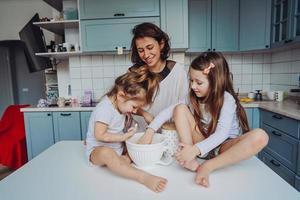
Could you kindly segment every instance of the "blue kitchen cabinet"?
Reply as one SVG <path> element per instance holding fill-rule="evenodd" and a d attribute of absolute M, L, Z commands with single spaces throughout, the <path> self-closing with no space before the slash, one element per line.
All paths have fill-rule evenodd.
<path fill-rule="evenodd" d="M 131 45 L 132 34 L 131 32 L 135 25 L 145 22 L 150 22 L 160 26 L 159 20 L 160 21 L 159 17 L 149 17 L 145 18 L 135 18 L 113 19 L 109 19 L 87 20 L 82 20 L 80 24 L 82 45 L 82 52 L 109 51 L 116 51 L 116 48 L 119 47 L 123 48 L 125 50 L 129 50 Z"/>
<path fill-rule="evenodd" d="M 81 140 L 83 135 L 85 138 L 88 121 L 90 116 L 91 112 L 35 112 L 24 112 L 24 117 L 26 134 L 26 138 L 28 158 L 30 160 L 55 143 L 62 140 Z"/>
<path fill-rule="evenodd" d="M 78 112 L 53 112 L 53 122 L 55 143 L 56 142 L 63 140 L 81 140 L 81 132 L 80 117 L 80 113 Z"/>
<path fill-rule="evenodd" d="M 294 42 L 300 41 L 300 4 L 299 0 L 293 0 L 292 9 L 292 20 L 291 24 L 292 28 L 292 37 Z"/>
<path fill-rule="evenodd" d="M 115 18 L 142 17 L 151 16 L 151 17 L 160 15 L 160 0 L 112 0 L 114 1 L 108 0 L 79 0 L 80 14 L 80 19 L 102 19 Z"/>
<path fill-rule="evenodd" d="M 30 160 L 45 150 L 49 147 L 54 144 L 53 125 L 52 117 L 52 113 L 50 112 L 24 112 L 25 129 L 26 133 L 27 152 L 28 156 L 28 160 Z"/>
<path fill-rule="evenodd" d="M 188 0 L 161 0 L 161 28 L 169 35 L 172 49 L 187 49 L 188 47 Z"/>
<path fill-rule="evenodd" d="M 260 126 L 260 113 L 258 108 L 245 108 L 245 110 L 247 117 L 248 123 L 251 130 L 257 128 L 261 127 Z"/>
<path fill-rule="evenodd" d="M 189 14 L 188 12 L 189 18 L 189 47 L 188 52 L 197 52 L 210 51 L 211 49 L 211 25 L 212 27 L 211 20 L 211 0 L 189 0 Z"/>
<path fill-rule="evenodd" d="M 92 112 L 82 112 L 80 113 L 81 123 L 81 136 L 83 140 L 86 139 L 86 135 L 88 130 L 89 120 Z"/>
<path fill-rule="evenodd" d="M 292 15 L 294 7 L 294 0 L 273 0 L 272 3 L 272 23 L 271 46 L 274 47 L 281 46 L 287 43 L 289 43 L 293 41 L 292 29 L 293 21 Z"/>
<path fill-rule="evenodd" d="M 239 51 L 239 0 L 212 0 L 212 51 Z"/>
<path fill-rule="evenodd" d="M 299 190 L 299 177 L 300 171 L 299 167 L 300 159 L 300 138 L 299 133 L 300 121 L 275 113 L 262 109 L 261 110 L 261 128 L 265 130 L 269 136 L 269 141 L 267 146 L 259 154 L 259 158 L 263 160 L 268 166 L 294 187 Z"/>
<path fill-rule="evenodd" d="M 224 51 L 228 52 L 233 51 L 239 51 L 239 0 L 189 0 L 189 36 L 190 36 L 188 52 L 211 51 Z"/>
<path fill-rule="evenodd" d="M 240 0 L 240 51 L 255 50 L 262 49 L 266 49 L 270 48 L 271 24 L 271 6 L 272 0 Z"/>
<path fill-rule="evenodd" d="M 245 111 L 246 113 L 249 126 L 250 129 L 252 129 L 252 125 L 253 121 L 252 123 L 253 119 L 252 121 L 253 117 L 253 108 L 246 108 Z"/>
<path fill-rule="evenodd" d="M 289 169 L 283 165 L 269 154 L 264 151 L 260 152 L 259 158 L 269 167 L 276 173 L 281 177 L 288 183 L 292 186 L 294 186 L 295 180 L 295 173 L 294 173 Z"/>

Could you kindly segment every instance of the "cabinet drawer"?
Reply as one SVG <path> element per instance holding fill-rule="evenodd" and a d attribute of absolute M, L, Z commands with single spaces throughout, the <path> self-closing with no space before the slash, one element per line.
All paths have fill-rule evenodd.
<path fill-rule="evenodd" d="M 300 177 L 298 176 L 296 176 L 295 179 L 295 187 L 300 193 Z"/>
<path fill-rule="evenodd" d="M 297 161 L 298 142 L 297 140 L 278 130 L 265 124 L 262 124 L 262 129 L 263 129 L 268 133 L 269 137 L 269 141 L 267 147 L 265 147 L 265 151 L 267 152 L 278 160 L 283 164 L 296 173 Z"/>
<path fill-rule="evenodd" d="M 81 19 L 112 18 L 135 17 L 158 16 L 159 16 L 159 5 L 160 1 L 158 0 L 112 0 L 114 1 L 108 0 L 80 0 L 80 13 Z"/>
<path fill-rule="evenodd" d="M 291 185 L 294 186 L 295 180 L 295 174 L 270 155 L 267 153 L 263 151 L 262 151 L 260 155 L 261 156 L 261 160 L 268 166 L 276 173 Z"/>
<path fill-rule="evenodd" d="M 290 118 L 286 117 L 282 115 L 271 112 L 266 111 L 262 110 L 261 112 L 261 116 L 262 122 L 280 130 L 294 137 L 299 139 L 300 138 L 299 136 L 298 127 L 299 125 L 297 120 Z"/>
<path fill-rule="evenodd" d="M 135 25 L 145 22 L 150 22 L 155 24 L 159 26 L 160 25 L 159 21 L 159 17 L 155 17 L 151 18 L 142 18 L 120 19 L 94 20 L 82 20 L 80 24 L 82 37 L 82 49 L 84 52 L 101 51 L 116 51 L 116 47 L 123 47 L 124 50 L 129 50 L 131 45 L 132 34 L 131 32 Z"/>

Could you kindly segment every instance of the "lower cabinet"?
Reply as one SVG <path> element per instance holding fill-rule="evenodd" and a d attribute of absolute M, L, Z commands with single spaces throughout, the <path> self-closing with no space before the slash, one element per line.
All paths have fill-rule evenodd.
<path fill-rule="evenodd" d="M 245 108 L 245 110 L 247 117 L 248 122 L 250 129 L 252 129 L 259 128 L 260 126 L 260 113 L 258 108 Z"/>
<path fill-rule="evenodd" d="M 26 134 L 27 152 L 28 156 L 28 160 L 29 160 L 36 156 L 43 151 L 55 143 L 54 137 L 52 112 L 25 112 L 24 115 L 25 126 Z"/>
<path fill-rule="evenodd" d="M 80 140 L 85 139 L 81 136 L 86 134 L 86 129 L 89 118 L 91 112 L 83 112 L 83 116 L 80 112 L 24 112 L 24 115 L 26 134 L 27 149 L 28 155 L 28 159 L 30 160 L 48 148 L 55 143 L 62 140 Z M 82 132 L 85 131 L 85 133 Z"/>
<path fill-rule="evenodd" d="M 266 164 L 275 172 L 285 180 L 291 185 L 300 191 L 300 185 L 299 181 L 300 173 L 300 138 L 299 136 L 300 122 L 294 119 L 275 113 L 265 110 L 261 109 L 261 128 L 266 131 L 269 137 L 269 141 L 267 146 L 259 154 L 259 158 Z"/>
<path fill-rule="evenodd" d="M 80 113 L 81 123 L 81 136 L 84 141 L 86 138 L 86 136 L 88 128 L 90 116 L 92 112 L 82 112 Z"/>
<path fill-rule="evenodd" d="M 260 159 L 275 172 L 280 176 L 287 182 L 292 186 L 294 186 L 295 180 L 295 176 L 296 174 L 292 171 L 290 170 L 269 154 L 264 151 L 262 151 L 259 156 Z"/>

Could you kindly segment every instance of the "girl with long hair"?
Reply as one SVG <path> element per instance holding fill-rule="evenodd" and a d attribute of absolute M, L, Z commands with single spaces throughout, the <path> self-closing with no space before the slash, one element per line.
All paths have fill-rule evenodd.
<path fill-rule="evenodd" d="M 197 173 L 195 180 L 197 184 L 207 187 L 209 186 L 209 174 L 215 170 L 233 164 L 250 157 L 256 154 L 266 146 L 268 142 L 268 135 L 261 129 L 250 130 L 248 124 L 246 114 L 234 91 L 229 69 L 227 62 L 223 55 L 217 52 L 204 52 L 193 60 L 189 68 L 190 88 L 188 97 L 180 103 L 171 106 L 160 113 L 148 127 L 149 130 L 155 131 L 167 120 L 173 116 L 178 134 L 181 142 L 178 151 L 175 155 L 176 160 L 184 167 Z M 196 157 L 208 159 L 201 164 L 196 161 Z"/>

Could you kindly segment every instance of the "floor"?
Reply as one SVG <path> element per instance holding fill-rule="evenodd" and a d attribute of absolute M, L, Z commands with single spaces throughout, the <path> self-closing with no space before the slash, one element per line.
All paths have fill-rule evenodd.
<path fill-rule="evenodd" d="M 13 171 L 6 167 L 0 164 L 0 181 L 12 173 Z"/>

